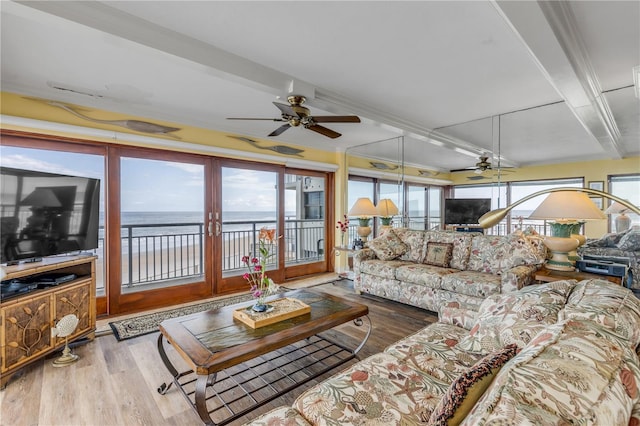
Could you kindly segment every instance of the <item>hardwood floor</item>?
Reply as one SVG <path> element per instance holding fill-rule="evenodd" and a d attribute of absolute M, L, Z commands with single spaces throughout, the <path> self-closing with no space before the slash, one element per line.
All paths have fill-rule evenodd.
<path fill-rule="evenodd" d="M 78 362 L 63 368 L 53 368 L 52 361 L 59 353 L 25 368 L 11 379 L 5 390 L 0 391 L 0 425 L 155 425 L 195 425 L 202 424 L 198 416 L 179 392 L 173 388 L 163 396 L 157 392 L 157 386 L 171 378 L 158 356 L 156 344 L 158 332 L 121 342 L 116 341 L 113 335 L 102 335 L 86 345 L 78 346 L 74 350 L 80 357 Z M 351 281 L 342 280 L 335 283 L 317 286 L 313 289 L 348 298 L 368 305 L 373 328 L 371 336 L 360 354 L 361 359 L 381 351 L 387 346 L 437 320 L 435 313 L 378 298 L 354 294 Z M 303 391 L 340 370 L 343 366 L 271 402 L 231 424 L 239 425 L 283 404 L 290 405 Z M 349 323 L 335 329 L 349 339 L 362 331 Z M 182 362 L 178 355 L 169 350 L 169 354 L 177 365 Z"/>

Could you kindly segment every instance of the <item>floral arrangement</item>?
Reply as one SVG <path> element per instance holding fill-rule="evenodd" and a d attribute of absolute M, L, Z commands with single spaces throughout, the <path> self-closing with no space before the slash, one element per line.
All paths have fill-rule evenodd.
<path fill-rule="evenodd" d="M 349 230 L 349 220 L 347 215 L 345 214 L 343 217 L 343 221 L 338 221 L 336 227 L 336 228 L 340 229 L 342 237 L 342 241 L 341 242 L 343 247 L 345 244 L 345 237 L 347 234 Z"/>
<path fill-rule="evenodd" d="M 271 229 L 262 228 L 259 233 L 258 242 L 258 257 L 243 256 L 242 261 L 248 270 L 242 277 L 251 285 L 251 292 L 256 301 L 253 309 L 257 311 L 266 310 L 266 306 L 263 301 L 267 296 L 277 292 L 279 288 L 266 274 L 266 266 L 270 257 L 275 255 L 270 253 L 270 249 L 275 243 L 277 239 L 275 235 L 276 229 Z"/>

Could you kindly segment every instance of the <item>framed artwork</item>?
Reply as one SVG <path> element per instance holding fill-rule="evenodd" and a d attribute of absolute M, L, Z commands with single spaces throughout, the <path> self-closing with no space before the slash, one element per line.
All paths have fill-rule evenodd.
<path fill-rule="evenodd" d="M 598 208 L 600 210 L 604 209 L 603 208 L 603 197 L 590 197 L 590 198 Z M 593 189 L 595 189 L 594 187 Z"/>
<path fill-rule="evenodd" d="M 588 184 L 588 188 L 591 189 L 595 190 L 604 191 L 604 181 L 589 181 Z"/>

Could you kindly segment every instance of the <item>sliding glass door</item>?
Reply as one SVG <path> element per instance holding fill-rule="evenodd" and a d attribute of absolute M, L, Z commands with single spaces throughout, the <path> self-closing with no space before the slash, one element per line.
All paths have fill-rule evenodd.
<path fill-rule="evenodd" d="M 211 284 L 207 277 L 206 253 L 210 251 L 207 231 L 206 208 L 208 186 L 206 181 L 208 162 L 204 158 L 188 155 L 141 152 L 131 149 L 121 149 L 114 161 L 120 166 L 111 170 L 112 175 L 117 174 L 119 185 L 111 194 L 113 202 L 112 208 L 118 207 L 119 215 L 111 217 L 111 259 L 117 259 L 112 265 L 110 277 L 112 305 L 122 312 L 152 307 L 164 299 L 187 299 L 196 294 L 211 295 Z"/>

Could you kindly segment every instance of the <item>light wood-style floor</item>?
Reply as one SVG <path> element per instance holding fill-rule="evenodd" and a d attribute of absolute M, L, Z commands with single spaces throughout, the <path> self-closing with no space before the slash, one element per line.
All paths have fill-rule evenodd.
<path fill-rule="evenodd" d="M 197 425 L 202 424 L 198 416 L 179 391 L 172 389 L 164 395 L 157 393 L 157 386 L 171 379 L 158 355 L 156 344 L 158 333 L 119 342 L 110 334 L 97 337 L 94 341 L 73 350 L 81 357 L 78 362 L 63 368 L 53 368 L 52 361 L 59 353 L 28 366 L 12 378 L 4 391 L 0 391 L 0 425 L 65 425 L 127 425 Z M 351 281 L 343 280 L 332 284 L 323 284 L 313 289 L 341 296 L 367 304 L 370 310 L 369 316 L 373 325 L 372 335 L 360 354 L 361 359 L 381 351 L 388 345 L 438 319 L 434 313 L 378 298 L 354 294 Z M 343 366 L 314 381 L 308 383 L 256 410 L 232 424 L 238 425 L 283 404 L 289 405 L 307 388 L 340 370 Z M 351 334 L 352 325 L 345 325 L 337 330 L 342 333 Z M 177 364 L 181 361 L 175 353 L 172 358 Z"/>

